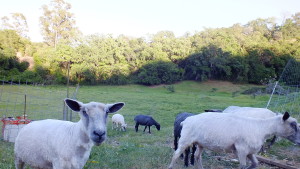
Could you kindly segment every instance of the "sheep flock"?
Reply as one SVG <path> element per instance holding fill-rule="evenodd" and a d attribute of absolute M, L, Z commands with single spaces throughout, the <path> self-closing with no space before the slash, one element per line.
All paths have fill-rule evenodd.
<path fill-rule="evenodd" d="M 174 153 L 169 165 L 169 169 L 174 168 L 179 157 L 185 156 L 185 166 L 189 165 L 188 157 L 191 153 L 191 164 L 198 168 L 203 169 L 202 160 L 202 154 L 205 149 L 218 152 L 227 152 L 234 153 L 238 159 L 241 169 L 252 168 L 257 168 L 259 164 L 255 155 L 260 151 L 266 140 L 272 136 L 280 137 L 288 140 L 300 146 L 300 130 L 299 125 L 296 119 L 290 116 L 289 112 L 281 113 L 275 113 L 267 109 L 247 107 L 230 106 L 221 112 L 205 112 L 197 114 L 185 113 L 179 113 L 174 119 Z M 51 119 L 35 121 L 30 123 L 21 129 L 16 139 L 14 149 L 16 169 L 24 169 L 26 165 L 36 168 L 51 169 L 80 169 L 84 167 L 89 157 L 93 146 L 99 146 L 106 140 L 107 134 L 107 128 L 108 114 L 118 112 L 126 103 L 120 102 L 110 104 L 106 104 L 98 102 L 83 103 L 79 101 L 65 98 L 65 102 L 68 107 L 79 114 L 80 118 L 79 122 L 71 122 Z M 145 126 L 143 132 L 151 137 L 151 132 L 150 127 L 154 125 L 159 132 L 161 128 L 160 124 L 151 116 L 141 114 L 136 116 L 131 120 L 135 122 L 135 126 L 132 126 L 137 133 L 140 125 Z M 116 129 L 125 132 L 128 127 L 123 114 L 114 114 L 111 119 L 112 125 L 112 129 Z M 247 166 L 247 160 L 250 160 L 251 164 Z"/>

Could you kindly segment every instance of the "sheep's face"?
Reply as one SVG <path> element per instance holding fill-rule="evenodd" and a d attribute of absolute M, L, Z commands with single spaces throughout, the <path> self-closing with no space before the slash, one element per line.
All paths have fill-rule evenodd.
<path fill-rule="evenodd" d="M 122 124 L 122 126 L 121 126 L 123 131 L 126 131 L 127 125 L 128 124 Z"/>
<path fill-rule="evenodd" d="M 159 132 L 160 129 L 160 124 L 157 124 L 156 127 Z"/>
<path fill-rule="evenodd" d="M 108 113 L 113 113 L 121 109 L 124 105 L 124 103 L 106 104 L 96 102 L 92 102 L 85 104 L 82 103 L 74 100 L 66 99 L 66 102 L 69 107 L 74 111 L 75 111 L 79 112 L 80 116 L 82 122 L 87 135 L 88 135 L 89 139 L 93 141 L 96 145 L 100 145 L 106 138 L 106 126 Z"/>
<path fill-rule="evenodd" d="M 286 112 L 282 117 L 282 125 L 278 125 L 279 129 L 277 130 L 279 131 L 278 135 L 287 139 L 299 145 L 300 145 L 300 131 L 299 124 L 298 124 L 296 119 L 291 117 L 290 117 L 289 113 Z"/>

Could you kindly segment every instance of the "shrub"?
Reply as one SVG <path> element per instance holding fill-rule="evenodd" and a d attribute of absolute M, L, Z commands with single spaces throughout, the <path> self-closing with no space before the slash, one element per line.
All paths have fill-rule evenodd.
<path fill-rule="evenodd" d="M 180 81 L 182 78 L 182 72 L 184 72 L 180 69 L 179 69 L 177 65 L 171 62 L 157 61 L 146 65 L 139 70 L 138 73 L 138 83 L 148 85 L 168 84 L 175 83 L 173 82 Z"/>

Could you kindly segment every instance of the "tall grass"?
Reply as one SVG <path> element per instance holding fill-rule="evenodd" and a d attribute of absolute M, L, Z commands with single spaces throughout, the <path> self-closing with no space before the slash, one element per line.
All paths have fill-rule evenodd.
<path fill-rule="evenodd" d="M 100 168 L 105 169 L 137 169 L 166 168 L 170 162 L 173 151 L 173 123 L 176 115 L 181 112 L 201 113 L 206 109 L 223 109 L 230 105 L 246 106 L 265 107 L 268 99 L 270 95 L 262 95 L 254 98 L 248 95 L 236 94 L 242 91 L 254 86 L 250 85 L 240 85 L 224 82 L 212 81 L 201 83 L 188 81 L 173 85 L 175 92 L 171 92 L 162 86 L 150 87 L 137 85 L 115 86 L 81 86 L 77 95 L 80 101 L 85 102 L 96 101 L 106 103 L 121 102 L 125 102 L 125 107 L 119 113 L 123 114 L 128 125 L 127 132 L 116 131 L 111 129 L 111 115 L 109 115 L 108 132 L 108 139 L 101 146 L 93 148 L 91 155 L 85 167 L 87 169 L 96 169 Z M 155 127 L 152 127 L 152 134 L 143 133 L 141 129 L 136 133 L 134 130 L 134 116 L 139 114 L 152 115 L 161 125 L 161 131 L 157 131 Z M 0 141 L 0 168 L 13 168 L 13 144 Z M 239 164 L 223 161 L 219 161 L 213 157 L 214 153 L 207 151 L 204 154 L 204 166 L 207 168 L 236 168 Z M 177 168 L 182 168 L 183 164 L 181 160 L 178 160 Z M 78 116 L 74 115 L 74 121 L 78 121 Z M 56 90 L 63 90 L 60 86 Z"/>

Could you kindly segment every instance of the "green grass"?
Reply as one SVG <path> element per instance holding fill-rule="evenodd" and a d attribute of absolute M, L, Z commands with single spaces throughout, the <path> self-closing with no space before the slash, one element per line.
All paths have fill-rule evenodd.
<path fill-rule="evenodd" d="M 163 86 L 151 87 L 136 85 L 114 86 L 81 86 L 77 95 L 78 99 L 84 103 L 94 101 L 106 103 L 125 102 L 125 106 L 119 113 L 123 114 L 128 125 L 127 132 L 116 131 L 111 129 L 111 115 L 109 115 L 108 132 L 108 138 L 105 143 L 97 147 L 93 147 L 90 157 L 85 167 L 87 169 L 96 169 L 101 168 L 108 169 L 136 169 L 167 168 L 170 162 L 173 152 L 173 123 L 176 115 L 181 112 L 187 112 L 198 113 L 202 112 L 206 109 L 223 109 L 230 105 L 247 106 L 264 107 L 269 99 L 269 95 L 256 96 L 255 98 L 249 95 L 243 95 L 239 93 L 254 86 L 252 85 L 239 85 L 226 82 L 212 81 L 202 83 L 189 81 L 173 84 L 175 92 L 171 92 Z M 153 116 L 161 125 L 161 131 L 157 131 L 155 127 L 152 127 L 152 134 L 142 133 L 143 127 L 140 128 L 138 134 L 134 130 L 134 122 L 133 117 L 138 114 L 144 114 Z M 13 168 L 13 144 L 0 140 L 0 169 Z M 237 168 L 238 164 L 231 162 L 215 160 L 215 153 L 206 151 L 203 156 L 204 168 Z M 51 98 L 58 98 L 53 96 L 54 95 L 65 92 L 65 88 L 60 86 L 42 88 L 40 91 L 52 89 Z M 183 164 L 182 160 L 178 160 L 177 168 L 182 168 Z M 78 120 L 78 116 L 75 113 L 73 122 Z M 49 104 L 55 100 L 49 99 Z M 36 90 L 29 89 L 27 90 L 36 92 Z M 39 95 L 39 93 L 34 93 L 34 95 Z M 0 105 L 0 107 L 5 107 L 5 105 Z M 37 113 L 32 115 L 39 116 Z M 36 107 L 41 111 L 43 109 Z"/>

